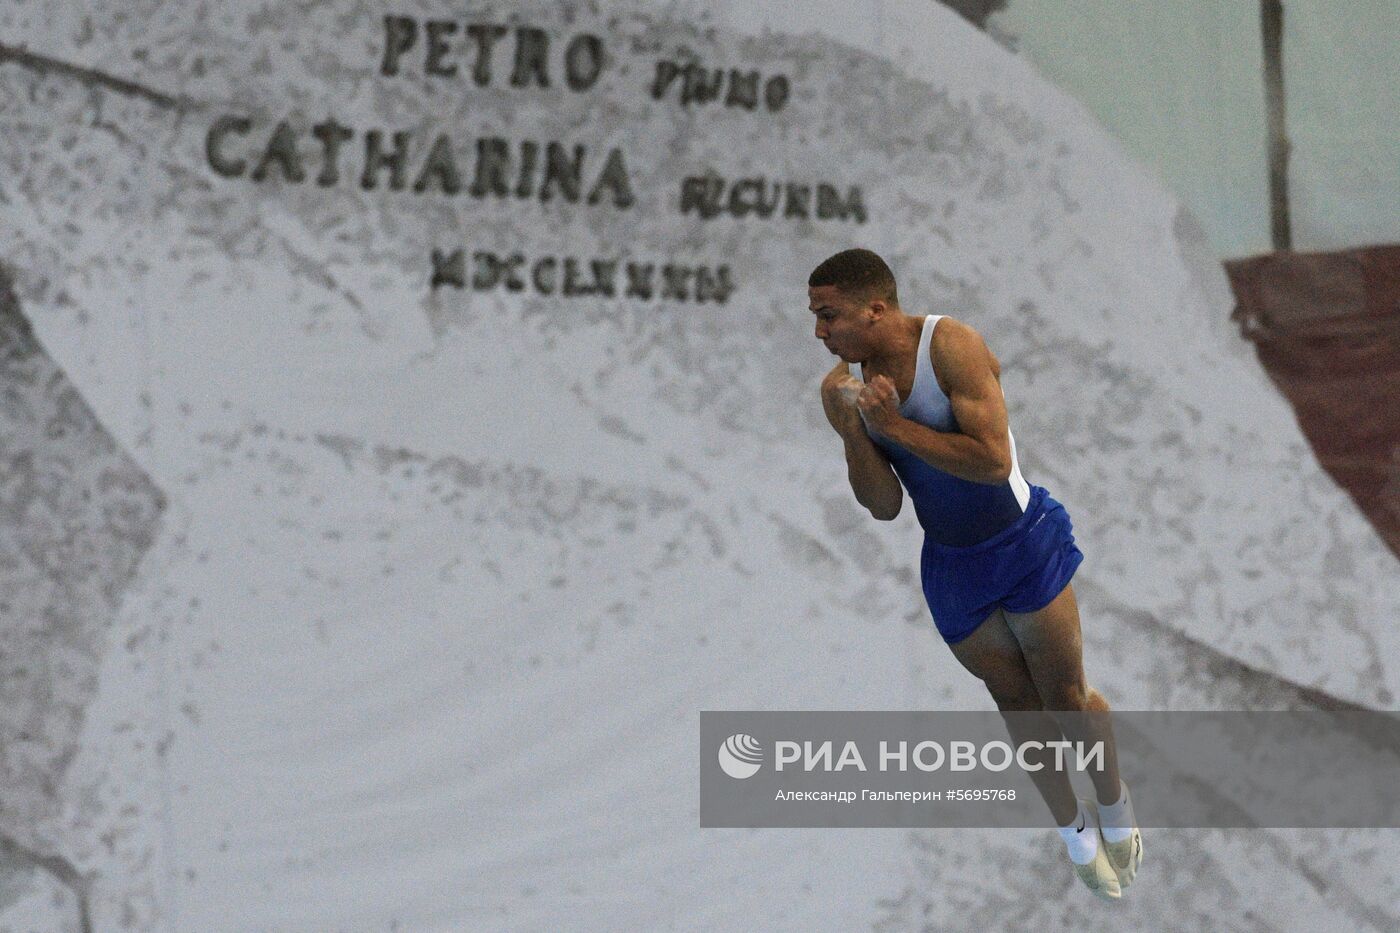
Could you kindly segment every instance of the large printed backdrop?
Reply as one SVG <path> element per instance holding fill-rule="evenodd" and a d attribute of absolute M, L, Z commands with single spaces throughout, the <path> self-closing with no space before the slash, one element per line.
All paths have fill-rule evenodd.
<path fill-rule="evenodd" d="M 1067 504 L 1088 557 L 1078 576 L 1092 679 L 1122 708 L 1332 702 L 1393 706 L 1400 590 L 1394 558 L 1315 462 L 1293 418 L 1228 322 L 1229 295 L 1194 226 L 1076 107 L 949 12 L 921 2 L 712 12 L 679 4 L 326 4 L 258 10 L 172 2 L 65 12 L 7 7 L 0 97 L 4 264 L 52 379 L 66 379 L 145 479 L 122 480 L 138 528 L 124 559 L 83 566 L 102 585 L 42 598 L 11 625 L 78 632 L 61 664 L 57 637 L 31 639 L 33 696 L 77 680 L 90 684 L 3 726 L 41 749 L 4 821 L 6 921 L 183 930 L 558 927 L 900 926 L 955 907 L 928 890 L 959 885 L 983 908 L 1060 889 L 1062 855 L 987 838 L 978 869 L 930 858 L 930 836 L 702 834 L 696 829 L 696 711 L 703 708 L 874 708 L 988 703 L 935 640 L 918 589 L 913 515 L 879 526 L 857 509 L 815 392 L 830 359 L 812 338 L 804 276 L 831 251 L 863 243 L 892 261 L 908 311 L 949 313 L 979 327 L 998 356 L 1025 474 Z M 95 462 L 125 463 L 105 446 L 61 458 L 42 420 L 23 415 L 53 390 L 8 374 L 11 475 L 35 477 L 44 456 L 64 462 L 52 482 L 74 494 L 70 524 L 101 529 Z M 1262 909 L 1329 922 L 1376 916 L 1366 903 L 1305 888 Z M 1307 853 L 1326 873 L 1345 865 L 1324 843 L 1281 838 L 1237 883 L 1257 886 Z M 5 551 L 37 552 L 60 533 L 25 511 L 7 513 Z M 1173 898 L 1178 919 L 1236 903 L 1224 890 Z M 10 560 L 4 584 L 30 579 Z"/>

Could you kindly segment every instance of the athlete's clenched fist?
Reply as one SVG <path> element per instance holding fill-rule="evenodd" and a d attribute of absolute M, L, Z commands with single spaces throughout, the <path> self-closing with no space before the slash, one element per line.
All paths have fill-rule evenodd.
<path fill-rule="evenodd" d="M 883 375 L 875 375 L 860 391 L 857 397 L 857 404 L 869 428 L 882 433 L 899 418 L 897 392 L 891 379 Z"/>
<path fill-rule="evenodd" d="M 847 373 L 834 370 L 824 378 L 821 389 L 822 402 L 832 426 L 843 435 L 853 432 L 865 433 L 859 414 L 857 399 L 860 391 L 864 384 Z"/>

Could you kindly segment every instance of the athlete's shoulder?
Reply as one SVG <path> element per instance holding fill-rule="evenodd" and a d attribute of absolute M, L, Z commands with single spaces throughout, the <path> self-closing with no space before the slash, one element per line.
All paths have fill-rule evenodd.
<path fill-rule="evenodd" d="M 823 376 L 822 383 L 824 386 L 828 384 L 836 382 L 847 375 L 851 375 L 848 364 L 844 361 L 840 361 L 829 371 Z"/>
<path fill-rule="evenodd" d="M 971 339 L 981 340 L 981 336 L 976 329 L 967 323 L 949 315 L 941 315 L 936 323 L 931 340 L 931 344 L 951 347 L 956 349 Z"/>
<path fill-rule="evenodd" d="M 999 363 L 979 331 L 971 325 L 945 314 L 937 323 L 930 340 L 930 356 L 941 383 L 945 381 L 945 375 L 966 374 L 969 370 L 977 371 L 988 365 L 995 375 L 999 376 Z"/>

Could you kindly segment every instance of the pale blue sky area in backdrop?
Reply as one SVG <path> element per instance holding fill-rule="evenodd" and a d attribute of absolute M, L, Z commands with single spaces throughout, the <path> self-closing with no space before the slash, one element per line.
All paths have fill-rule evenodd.
<path fill-rule="evenodd" d="M 1221 258 L 1249 255 L 1270 250 L 1259 0 L 1177 0 L 1164 4 L 1125 3 L 1120 0 L 1011 0 L 988 21 L 990 30 L 1012 36 L 1019 51 L 1050 78 L 1085 104 L 1138 159 L 1153 167 L 1201 221 Z M 1284 56 L 1288 130 L 1293 146 L 1289 175 L 1294 248 L 1303 252 L 1400 241 L 1400 134 L 1394 129 L 1400 102 L 1400 70 L 1393 53 L 1400 36 L 1400 4 L 1392 0 L 1285 0 Z"/>

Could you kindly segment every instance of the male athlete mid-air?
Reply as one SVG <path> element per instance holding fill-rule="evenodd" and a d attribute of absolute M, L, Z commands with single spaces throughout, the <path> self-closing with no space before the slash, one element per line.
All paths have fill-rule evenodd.
<path fill-rule="evenodd" d="M 1057 822 L 1078 876 L 1099 897 L 1115 900 L 1133 881 L 1143 853 L 1126 786 L 1121 783 L 1109 718 L 1107 702 L 1084 679 L 1078 609 L 1070 580 L 1084 556 L 1075 545 L 1069 514 L 1043 487 L 1028 484 L 1020 470 L 999 378 L 1000 366 L 976 329 L 945 315 L 911 316 L 901 310 L 892 271 L 877 254 L 851 248 L 824 260 L 809 277 L 810 309 L 816 316 L 815 336 L 842 360 L 822 380 L 821 397 L 828 420 L 843 440 L 850 484 L 858 501 L 879 521 L 896 518 L 907 489 L 925 536 L 921 559 L 922 587 L 936 627 L 960 663 L 985 683 L 1000 711 L 1023 714 L 1005 717 L 1014 742 L 1055 738 L 1105 743 L 1105 768 L 1092 773 L 1098 802 L 1075 797 L 1066 772 L 1048 766 L 1030 773 Z"/>

